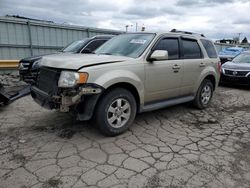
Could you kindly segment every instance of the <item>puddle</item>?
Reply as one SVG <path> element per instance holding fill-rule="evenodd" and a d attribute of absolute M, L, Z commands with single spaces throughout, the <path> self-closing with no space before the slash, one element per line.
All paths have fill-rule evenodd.
<path fill-rule="evenodd" d="M 42 186 L 42 188 L 52 188 L 50 187 L 57 188 L 61 183 L 62 185 L 62 181 L 57 179 L 49 179 L 49 180 L 45 182 Z"/>
<path fill-rule="evenodd" d="M 55 133 L 58 137 L 62 138 L 71 139 L 74 135 L 76 132 L 81 131 L 80 128 L 80 126 L 76 125 L 64 125 L 60 126 L 37 126 L 32 128 L 33 131 L 44 132 L 51 133 Z"/>

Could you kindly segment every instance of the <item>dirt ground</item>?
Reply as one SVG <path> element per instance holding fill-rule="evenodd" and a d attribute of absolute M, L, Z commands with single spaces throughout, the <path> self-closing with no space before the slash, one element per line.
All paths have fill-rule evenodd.
<path fill-rule="evenodd" d="M 21 99 L 6 107 L 0 109 L 0 188 L 25 188 L 30 187 L 34 188 L 67 187 L 161 187 L 250 187 L 250 89 L 240 88 L 219 87 L 215 94 L 212 104 L 208 109 L 200 111 L 193 108 L 186 104 L 138 115 L 134 123 L 126 133 L 116 137 L 103 137 L 94 126 L 88 123 L 77 122 L 70 115 L 42 109 L 29 96 Z"/>

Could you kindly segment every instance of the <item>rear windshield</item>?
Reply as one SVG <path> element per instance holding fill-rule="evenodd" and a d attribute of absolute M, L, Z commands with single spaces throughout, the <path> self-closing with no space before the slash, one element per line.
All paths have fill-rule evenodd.
<path fill-rule="evenodd" d="M 212 42 L 208 40 L 201 39 L 201 41 L 204 47 L 205 48 L 209 58 L 217 58 L 217 53 L 215 48 Z"/>

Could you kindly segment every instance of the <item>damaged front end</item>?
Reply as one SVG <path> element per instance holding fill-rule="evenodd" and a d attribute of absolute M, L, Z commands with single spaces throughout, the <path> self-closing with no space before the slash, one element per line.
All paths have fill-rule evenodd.
<path fill-rule="evenodd" d="M 31 87 L 31 94 L 34 100 L 39 104 L 44 107 L 48 109 L 54 109 L 58 110 L 62 112 L 72 112 L 76 115 L 78 120 L 89 120 L 92 116 L 94 109 L 98 99 L 103 91 L 102 87 L 95 84 L 79 83 L 80 82 L 86 82 L 81 75 L 77 78 L 77 83 L 72 84 L 75 86 L 68 86 L 65 82 L 69 80 L 69 82 L 73 80 L 69 73 L 65 76 L 66 73 L 60 70 L 44 67 L 42 67 L 39 74 L 37 81 L 35 85 Z"/>

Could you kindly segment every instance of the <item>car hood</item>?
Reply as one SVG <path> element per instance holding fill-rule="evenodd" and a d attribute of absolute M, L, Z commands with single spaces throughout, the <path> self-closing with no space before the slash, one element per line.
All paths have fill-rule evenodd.
<path fill-rule="evenodd" d="M 46 56 L 56 54 L 63 54 L 61 53 L 70 54 L 75 54 L 72 52 L 65 52 L 61 51 L 57 51 L 52 53 L 46 54 L 45 54 L 34 56 L 24 58 L 19 61 L 22 62 L 31 62 L 31 63 L 40 59 L 44 56 Z"/>
<path fill-rule="evenodd" d="M 60 52 L 55 52 L 53 53 L 52 53 L 40 55 L 28 57 L 21 59 L 20 62 L 33 62 L 37 60 L 38 60 L 44 56 L 48 55 L 62 53 Z"/>
<path fill-rule="evenodd" d="M 20 62 L 33 62 L 38 60 L 43 56 L 39 55 L 41 56 L 36 56 L 28 57 L 21 59 Z"/>
<path fill-rule="evenodd" d="M 236 63 L 229 61 L 225 63 L 222 65 L 222 68 L 234 70 L 250 70 L 250 63 Z"/>
<path fill-rule="evenodd" d="M 221 54 L 217 55 L 219 56 L 219 58 L 229 59 L 229 58 L 233 59 L 237 54 L 235 55 Z"/>
<path fill-rule="evenodd" d="M 120 62 L 128 60 L 133 58 L 121 56 L 106 55 L 86 54 L 54 54 L 56 55 L 51 55 L 42 57 L 40 64 L 42 66 L 50 67 L 54 68 L 65 69 L 77 70 L 86 66 L 92 66 L 102 64 Z"/>

